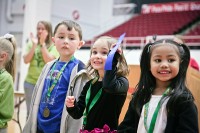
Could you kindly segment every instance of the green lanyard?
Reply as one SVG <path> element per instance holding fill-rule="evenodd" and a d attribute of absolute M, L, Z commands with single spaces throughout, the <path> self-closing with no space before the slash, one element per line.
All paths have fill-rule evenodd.
<path fill-rule="evenodd" d="M 84 118 L 83 116 L 83 125 L 86 125 L 87 121 L 87 116 L 89 112 L 96 103 L 101 95 L 102 91 L 102 88 L 101 88 L 92 100 L 89 106 L 88 111 L 86 111 L 86 108 L 83 114 Z M 86 94 L 86 100 L 85 98 L 86 106 L 87 107 L 90 97 L 91 93 L 91 87 L 92 83 L 91 82 L 88 90 Z"/>
<path fill-rule="evenodd" d="M 168 87 L 163 94 L 159 102 L 158 103 L 157 107 L 156 108 L 152 117 L 149 129 L 148 131 L 147 124 L 148 110 L 149 106 L 149 102 L 145 104 L 144 117 L 144 125 L 147 132 L 148 133 L 153 133 L 153 132 L 155 125 L 159 110 L 160 110 L 161 104 L 161 100 L 169 93 L 170 89 L 170 87 Z"/>
<path fill-rule="evenodd" d="M 50 97 L 51 93 L 58 81 L 58 80 L 66 67 L 68 63 L 66 63 L 61 69 L 58 73 L 53 81 L 52 85 L 50 86 L 48 86 L 48 90 L 47 95 L 48 99 Z M 49 83 L 51 81 L 54 70 L 57 63 L 57 60 L 56 63 L 54 65 L 50 74 L 50 80 Z M 74 59 L 74 58 L 73 56 L 70 60 L 70 61 Z"/>

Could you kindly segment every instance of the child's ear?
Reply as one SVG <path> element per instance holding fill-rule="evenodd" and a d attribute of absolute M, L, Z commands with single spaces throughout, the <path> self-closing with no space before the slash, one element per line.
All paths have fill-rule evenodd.
<path fill-rule="evenodd" d="M 53 43 L 55 43 L 55 38 L 53 36 L 52 39 Z"/>
<path fill-rule="evenodd" d="M 85 41 L 80 41 L 78 47 L 79 50 L 85 43 Z"/>
<path fill-rule="evenodd" d="M 0 61 L 2 61 L 6 59 L 7 57 L 7 53 L 3 52 L 0 54 Z"/>

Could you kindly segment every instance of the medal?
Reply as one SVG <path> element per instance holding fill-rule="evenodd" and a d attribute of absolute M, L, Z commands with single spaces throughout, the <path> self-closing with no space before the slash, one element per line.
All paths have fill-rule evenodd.
<path fill-rule="evenodd" d="M 49 117 L 50 113 L 50 111 L 46 106 L 43 112 L 43 115 L 45 118 Z"/>

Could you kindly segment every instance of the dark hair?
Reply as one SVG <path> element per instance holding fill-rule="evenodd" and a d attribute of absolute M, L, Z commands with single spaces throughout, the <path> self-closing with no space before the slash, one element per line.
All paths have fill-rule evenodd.
<path fill-rule="evenodd" d="M 150 70 L 150 62 L 151 54 L 153 50 L 156 46 L 164 45 L 168 45 L 174 46 L 178 53 L 180 57 L 180 60 L 179 71 L 176 77 L 172 79 L 172 81 L 170 84 L 172 91 L 170 91 L 170 98 L 167 104 L 167 110 L 174 110 L 175 102 L 182 94 L 186 94 L 188 100 L 194 100 L 194 99 L 191 93 L 188 88 L 187 88 L 185 83 L 186 79 L 186 73 L 188 68 L 190 57 L 190 52 L 188 47 L 184 44 L 180 44 L 170 39 L 160 39 L 162 40 L 154 41 L 156 42 L 146 44 L 142 52 L 140 62 L 141 73 L 139 82 L 137 86 L 136 87 L 136 91 L 134 94 L 134 106 L 135 106 L 138 113 L 140 113 L 141 110 L 143 105 L 149 101 L 151 97 L 151 95 L 155 87 L 156 83 L 155 77 L 152 74 Z"/>
<path fill-rule="evenodd" d="M 56 34 L 57 30 L 60 25 L 65 25 L 68 29 L 70 32 L 73 28 L 78 32 L 79 38 L 81 41 L 82 39 L 82 30 L 79 24 L 71 20 L 66 20 L 64 21 L 63 21 L 57 24 L 54 31 L 54 36 Z"/>

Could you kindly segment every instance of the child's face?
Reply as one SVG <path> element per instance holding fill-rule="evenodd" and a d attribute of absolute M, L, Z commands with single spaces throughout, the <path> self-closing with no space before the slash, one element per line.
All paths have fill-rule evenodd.
<path fill-rule="evenodd" d="M 108 52 L 109 54 L 109 49 L 107 44 L 105 44 L 107 43 L 101 40 L 97 40 L 92 47 L 91 52 L 90 62 L 92 66 L 94 69 L 99 71 L 99 73 L 104 72 L 104 68 L 105 62 L 107 58 Z"/>
<path fill-rule="evenodd" d="M 160 44 L 156 46 L 152 49 L 152 52 L 150 62 L 150 69 L 152 74 L 156 79 L 157 84 L 159 81 L 163 82 L 170 81 L 175 77 L 176 77 L 179 71 L 180 59 L 180 58 L 177 52 L 179 50 L 174 46 L 166 44 Z"/>
<path fill-rule="evenodd" d="M 80 39 L 78 33 L 74 28 L 70 31 L 68 29 L 65 25 L 60 25 L 57 30 L 55 35 L 52 39 L 55 44 L 56 48 L 60 55 L 61 60 L 63 58 L 64 58 L 68 60 L 68 58 L 71 58 L 74 54 L 77 49 L 81 49 L 79 48 L 83 45 L 83 41 L 80 41 Z"/>

